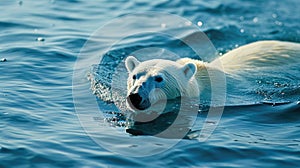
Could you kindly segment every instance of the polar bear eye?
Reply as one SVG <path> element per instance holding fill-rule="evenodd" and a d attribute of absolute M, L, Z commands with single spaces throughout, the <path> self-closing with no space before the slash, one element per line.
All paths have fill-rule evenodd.
<path fill-rule="evenodd" d="M 137 76 L 135 75 L 133 75 L 132 78 L 134 80 L 136 80 Z"/>
<path fill-rule="evenodd" d="M 160 76 L 156 76 L 155 79 L 156 82 L 162 82 L 163 80 L 164 79 Z"/>

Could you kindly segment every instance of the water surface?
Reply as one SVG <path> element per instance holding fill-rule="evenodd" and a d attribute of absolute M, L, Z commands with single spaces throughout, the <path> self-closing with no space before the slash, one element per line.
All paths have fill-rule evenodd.
<path fill-rule="evenodd" d="M 240 99 L 241 102 L 234 101 L 226 107 L 217 128 L 207 141 L 201 142 L 194 140 L 182 140 L 178 143 L 171 139 L 167 139 L 143 136 L 133 137 L 126 133 L 123 127 L 112 127 L 113 132 L 98 133 L 99 138 L 106 139 L 113 137 L 125 137 L 134 139 L 135 144 L 128 144 L 124 142 L 111 142 L 119 152 L 107 150 L 107 146 L 100 146 L 89 137 L 81 126 L 74 107 L 72 91 L 72 78 L 74 64 L 81 49 L 92 33 L 112 19 L 132 12 L 157 11 L 176 14 L 189 20 L 200 28 L 210 39 L 219 53 L 224 53 L 234 48 L 254 41 L 271 39 L 295 42 L 300 42 L 298 1 L 292 0 L 283 2 L 277 1 L 214 1 L 210 2 L 168 1 L 101 1 L 62 0 L 36 1 L 32 0 L 20 1 L 5 0 L 0 2 L 1 9 L 0 18 L 0 58 L 6 58 L 7 62 L 0 62 L 0 127 L 1 131 L 0 152 L 0 167 L 147 167 L 160 167 L 164 166 L 175 167 L 183 166 L 188 167 L 238 167 L 242 165 L 246 167 L 299 167 L 300 154 L 299 113 L 299 75 L 289 71 L 283 77 L 276 74 L 267 78 L 257 75 L 251 83 L 240 83 L 249 87 L 239 95 L 246 95 L 247 99 Z M 194 53 L 186 46 L 171 38 L 162 37 L 155 34 L 146 34 L 125 39 L 108 52 L 106 57 L 120 62 L 127 54 L 139 49 L 152 47 L 165 48 L 181 56 L 196 57 Z M 145 149 L 154 148 L 166 148 L 160 144 L 176 143 L 166 151 L 154 155 L 142 157 L 132 157 L 120 154 L 142 145 L 145 140 L 149 142 Z M 102 42 L 108 41 L 112 38 L 118 37 L 119 33 L 111 34 L 107 32 L 106 36 L 98 40 Z M 98 105 L 114 112 L 113 106 L 109 106 L 98 99 Z M 206 113 L 201 113 L 199 117 L 200 122 L 205 118 Z M 132 26 L 131 31 L 138 30 L 140 27 Z M 84 75 L 82 79 L 89 84 L 88 79 Z M 192 34 L 188 32 L 181 37 L 187 37 Z M 298 66 L 294 66 L 295 71 L 299 71 Z M 89 87 L 87 91 L 94 96 Z M 148 52 L 149 56 L 157 54 Z M 214 55 L 206 57 L 213 59 Z"/>

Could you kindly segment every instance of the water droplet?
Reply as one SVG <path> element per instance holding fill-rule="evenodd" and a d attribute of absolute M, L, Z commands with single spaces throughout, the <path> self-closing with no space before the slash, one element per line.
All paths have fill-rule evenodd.
<path fill-rule="evenodd" d="M 246 31 L 244 29 L 240 29 L 240 32 L 243 33 Z"/>
<path fill-rule="evenodd" d="M 256 17 L 254 17 L 253 20 L 254 23 L 257 23 L 258 22 L 258 18 Z"/>
<path fill-rule="evenodd" d="M 279 16 L 277 14 L 273 13 L 272 16 L 273 18 L 277 18 Z"/>
<path fill-rule="evenodd" d="M 162 23 L 161 26 L 162 28 L 166 28 L 167 25 L 164 23 Z"/>
<path fill-rule="evenodd" d="M 237 44 L 235 44 L 235 48 L 239 47 L 239 45 Z"/>
<path fill-rule="evenodd" d="M 45 41 L 45 39 L 41 37 L 39 37 L 35 40 L 40 41 Z"/>
<path fill-rule="evenodd" d="M 198 20 L 197 24 L 199 27 L 203 26 L 203 22 L 199 21 Z"/>
<path fill-rule="evenodd" d="M 283 23 L 279 21 L 275 21 L 275 24 L 279 26 L 282 26 L 283 24 Z"/>

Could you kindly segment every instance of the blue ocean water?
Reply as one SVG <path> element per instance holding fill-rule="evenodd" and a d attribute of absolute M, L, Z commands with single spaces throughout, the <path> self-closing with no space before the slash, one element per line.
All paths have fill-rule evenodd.
<path fill-rule="evenodd" d="M 158 140 L 147 136 L 133 137 L 126 133 L 123 127 L 117 127 L 119 136 L 112 132 L 100 133 L 100 139 L 107 139 L 107 135 L 120 137 L 120 141 L 107 144 L 124 151 L 111 151 L 109 147 L 100 145 L 87 135 L 78 118 L 74 101 L 72 77 L 74 70 L 74 66 L 82 48 L 92 34 L 99 28 L 116 18 L 130 13 L 151 11 L 171 13 L 185 18 L 189 20 L 208 36 L 219 53 L 224 53 L 239 46 L 258 40 L 280 40 L 300 43 L 300 15 L 298 11 L 299 4 L 297 0 L 279 1 L 246 1 L 242 0 L 212 1 L 167 1 L 163 0 L 153 1 L 140 0 L 136 1 L 119 1 L 49 0 L 43 1 L 25 0 L 21 1 L 1 0 L 0 5 L 0 59 L 7 59 L 0 62 L 0 126 L 1 130 L 0 143 L 0 167 L 161 167 L 165 166 L 174 167 L 299 167 L 300 155 L 300 137 L 299 98 L 300 92 L 299 75 L 295 74 L 273 81 L 269 79 L 257 79 L 257 89 L 252 88 L 242 91 L 254 93 L 249 105 L 227 106 L 225 111 L 217 128 L 206 142 L 201 142 L 194 140 L 181 140 L 173 146 L 162 152 L 152 155 L 141 157 L 135 157 L 120 154 L 140 145 L 139 141 L 148 141 L 149 148 L 162 146 L 167 143 L 171 144 L 174 140 L 162 138 Z M 129 53 L 142 47 L 165 47 L 169 49 L 173 48 L 176 54 L 193 57 L 193 53 L 175 40 L 162 38 L 151 34 L 125 39 L 105 54 L 110 60 L 119 61 Z M 106 36 L 102 36 L 99 40 L 102 44 L 121 34 L 107 32 Z M 139 26 L 128 24 L 131 31 L 138 31 L 145 24 L 141 22 Z M 122 141 L 122 137 L 132 138 L 136 144 L 128 144 Z M 113 107 L 99 101 L 99 106 L 114 111 Z M 92 89 L 82 90 L 93 95 Z M 158 25 L 168 29 L 168 25 L 159 24 Z M 187 31 L 184 37 L 192 35 Z M 253 102 L 263 100 L 263 104 Z M 85 76 L 81 78 L 89 83 Z M 162 143 L 154 143 L 154 139 Z M 293 67 L 297 73 L 297 67 Z"/>

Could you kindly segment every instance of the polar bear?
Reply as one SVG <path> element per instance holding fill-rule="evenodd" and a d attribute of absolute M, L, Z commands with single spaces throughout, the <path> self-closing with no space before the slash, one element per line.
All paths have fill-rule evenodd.
<path fill-rule="evenodd" d="M 256 69 L 258 70 L 263 67 L 278 66 L 292 63 L 300 61 L 300 44 L 291 42 L 273 41 L 259 41 L 235 49 L 229 52 L 209 63 L 198 60 L 187 58 L 182 58 L 176 61 L 173 61 L 161 59 L 154 59 L 141 62 L 132 56 L 128 56 L 125 61 L 125 65 L 129 75 L 127 82 L 127 99 L 126 97 L 127 106 L 133 111 L 144 112 L 146 113 L 154 109 L 155 106 L 159 101 L 164 100 L 173 99 L 181 96 L 184 97 L 196 97 L 205 92 L 209 84 L 209 76 L 216 74 L 223 74 L 233 76 L 233 77 L 240 72 Z M 221 62 L 222 68 L 217 64 Z"/>

